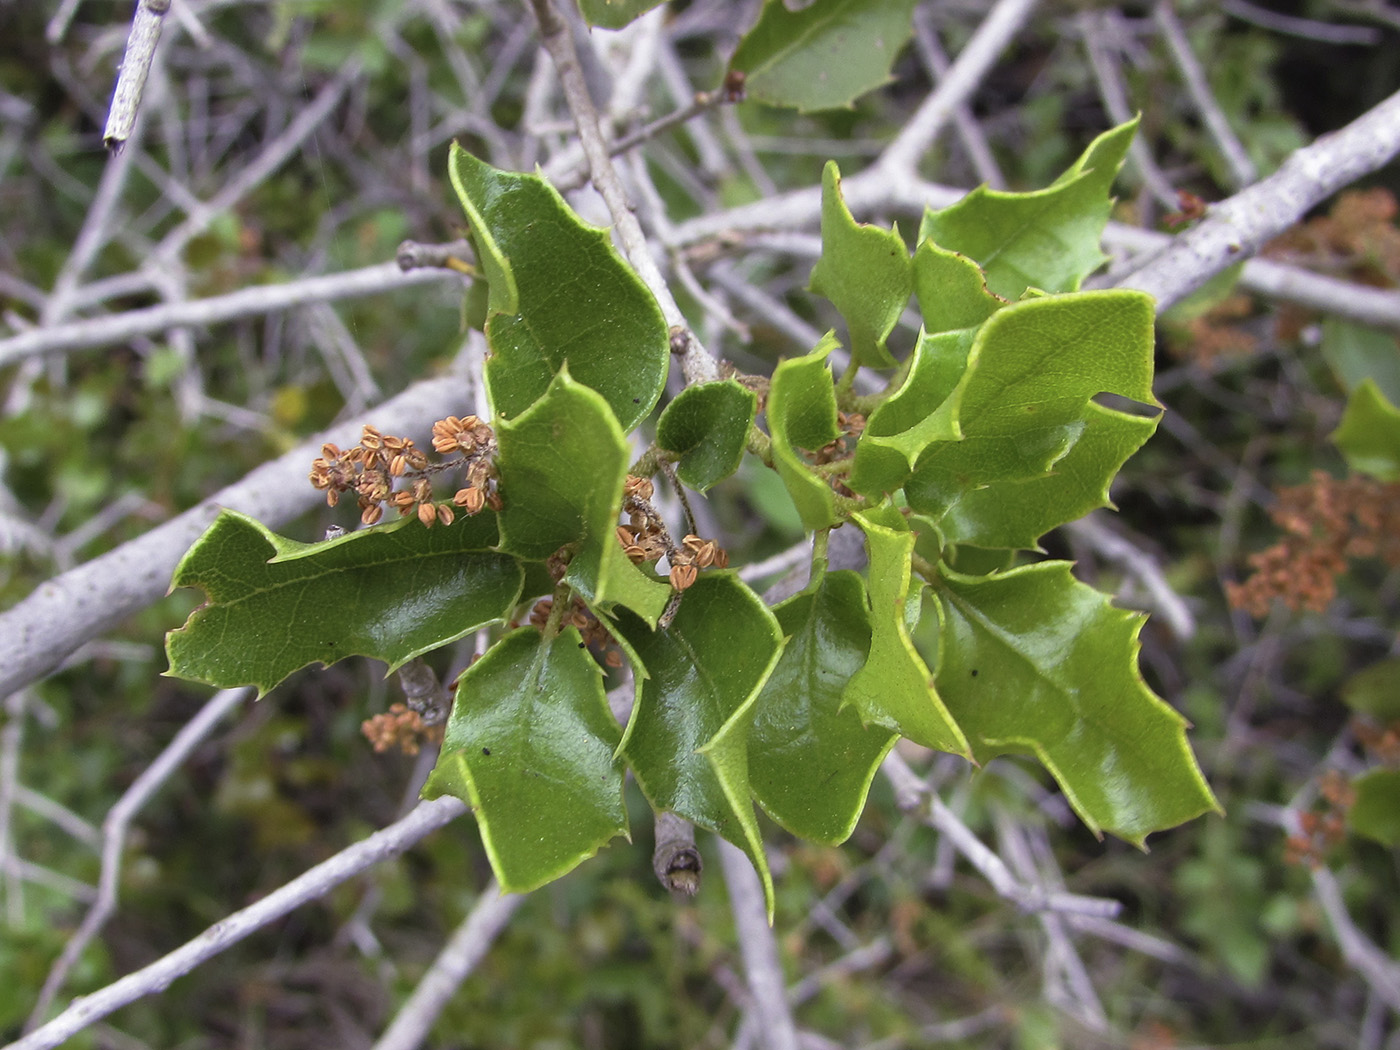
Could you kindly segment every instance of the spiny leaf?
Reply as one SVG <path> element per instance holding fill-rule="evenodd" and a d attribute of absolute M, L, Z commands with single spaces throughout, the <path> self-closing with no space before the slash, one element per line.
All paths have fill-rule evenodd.
<path fill-rule="evenodd" d="M 886 83 L 895 58 L 912 34 L 912 10 L 916 0 L 885 0 L 875 5 L 866 0 L 817 0 L 799 11 L 789 11 L 781 0 L 767 0 L 757 23 L 743 38 L 730 63 L 730 69 L 746 73 L 747 96 L 774 105 L 795 107 L 804 112 L 848 106 L 855 98 Z"/>
<path fill-rule="evenodd" d="M 976 327 L 1007 303 L 1006 299 L 1001 298 L 988 291 L 986 275 L 972 259 L 940 247 L 931 240 L 925 238 L 915 252 L 912 263 L 913 288 L 922 314 L 924 331 L 930 335 Z"/>
<path fill-rule="evenodd" d="M 739 470 L 756 409 L 756 395 L 733 379 L 688 387 L 666 406 L 657 424 L 657 444 L 662 449 L 679 455 L 675 471 L 683 483 L 702 492 Z"/>
<path fill-rule="evenodd" d="M 854 514 L 853 519 L 866 535 L 869 558 L 868 576 L 872 640 L 868 659 L 844 690 L 842 704 L 854 706 L 864 722 L 889 729 L 927 747 L 960 755 L 970 754 L 966 738 L 935 688 L 933 677 L 909 637 L 909 620 L 916 622 L 922 585 L 911 586 L 911 557 L 915 540 L 900 512 L 888 504 L 864 514 Z"/>
<path fill-rule="evenodd" d="M 601 394 L 573 380 L 567 365 L 553 379 L 544 395 L 518 417 L 498 423 L 500 490 L 504 505 L 500 515 L 501 549 L 525 559 L 544 560 L 567 546 L 573 549 L 565 580 L 596 608 L 605 609 L 615 602 L 626 605 L 654 626 L 669 600 L 669 587 L 629 562 L 616 538 L 629 452 L 620 427 Z"/>
<path fill-rule="evenodd" d="M 600 670 L 573 627 L 546 641 L 535 628 L 524 627 L 505 636 L 460 676 L 441 754 L 422 794 L 428 799 L 450 793 L 472 806 L 493 871 L 505 892 L 528 892 L 565 874 L 615 836 L 628 834 L 623 798 L 623 768 L 612 757 L 622 732 L 608 709 Z"/>
<path fill-rule="evenodd" d="M 1366 378 L 1351 393 L 1339 425 L 1330 438 L 1338 447 L 1352 471 L 1368 475 L 1384 482 L 1400 481 L 1400 410 L 1386 398 L 1374 380 Z"/>
<path fill-rule="evenodd" d="M 1030 287 L 1049 292 L 1077 291 L 1083 279 L 1106 261 L 1099 244 L 1110 210 L 1109 190 L 1125 156 L 1137 125 L 1136 119 L 1100 135 L 1052 187 L 1028 193 L 1011 193 L 980 187 L 946 209 L 926 211 L 919 232 L 919 242 L 930 238 L 941 248 L 966 255 L 982 265 L 990 292 L 1007 299 L 1019 299 Z"/>
<path fill-rule="evenodd" d="M 750 794 L 746 741 L 753 703 L 777 661 L 784 641 L 776 620 L 757 595 L 730 573 L 705 573 L 685 593 L 671 626 L 654 632 L 628 612 L 619 613 L 615 634 L 622 635 L 645 675 L 639 673 L 636 703 L 620 749 L 643 791 L 656 809 L 672 812 L 721 835 L 747 853 L 762 878 L 771 918 L 772 887 Z"/>
<path fill-rule="evenodd" d="M 622 28 L 651 9 L 660 5 L 665 0 L 580 0 L 580 8 L 586 21 L 592 26 L 613 29 Z"/>
<path fill-rule="evenodd" d="M 828 161 L 824 168 L 821 228 L 822 254 L 811 274 L 809 288 L 832 302 L 844 317 L 850 332 L 852 363 L 877 368 L 894 366 L 895 362 L 885 342 L 908 302 L 912 287 L 911 263 L 908 251 L 897 231 L 855 222 L 841 194 L 839 171 L 834 161 Z"/>
<path fill-rule="evenodd" d="M 1186 720 L 1147 688 L 1137 668 L 1138 634 L 1145 617 L 1113 607 L 1106 596 L 1072 578 L 1067 562 L 1041 562 L 987 577 L 966 577 L 944 567 L 935 591 L 943 615 L 937 687 L 970 739 L 978 762 L 1006 753 L 1033 753 L 1055 777 L 1073 808 L 1093 831 L 1105 830 L 1140 846 L 1148 833 L 1177 825 L 1218 807 L 1185 739 Z"/>
<path fill-rule="evenodd" d="M 796 449 L 815 451 L 835 440 L 840 434 L 833 383 L 826 359 L 838 343 L 829 332 L 811 353 L 800 358 L 781 362 L 773 372 L 766 411 L 772 442 L 774 464 L 789 492 L 806 528 L 815 530 L 835 524 L 838 520 L 833 490 L 826 481 L 814 475 Z"/>
<path fill-rule="evenodd" d="M 488 512 L 429 529 L 414 518 L 308 545 L 278 536 L 247 516 L 225 509 L 176 567 L 172 586 L 203 588 L 209 602 L 191 615 L 186 625 L 166 636 L 170 674 L 223 687 L 254 685 L 262 695 L 295 670 L 316 662 L 328 665 L 355 654 L 383 660 L 392 668 L 507 616 L 519 595 L 524 572 L 516 559 L 490 549 L 497 543 L 496 519 Z"/>
<path fill-rule="evenodd" d="M 872 777 L 897 736 L 878 727 L 865 727 L 854 708 L 840 706 L 846 684 L 866 663 L 871 634 L 864 586 L 859 576 L 847 570 L 823 574 L 818 586 L 795 595 L 772 610 L 788 640 L 777 665 L 754 705 L 754 721 L 748 737 L 749 776 L 755 798 L 768 814 L 788 831 L 810 840 L 835 845 L 848 838 L 864 806 Z"/>
<path fill-rule="evenodd" d="M 656 406 L 669 366 L 669 337 L 664 318 L 649 291 L 615 252 L 606 232 L 583 223 L 544 178 L 498 170 L 473 157 L 454 143 L 449 160 L 449 174 L 468 218 L 481 269 L 489 285 L 486 333 L 492 352 L 485 365 L 485 377 L 497 417 L 514 418 L 541 396 L 566 362 L 575 380 L 602 393 L 625 432 L 630 432 Z"/>
<path fill-rule="evenodd" d="M 992 483 L 1040 477 L 1065 455 L 1084 430 L 1090 398 L 1108 391 L 1155 406 L 1151 387 L 1153 344 L 1153 307 L 1151 298 L 1139 292 L 1115 290 L 1024 300 L 997 312 L 978 330 L 963 379 L 958 419 L 963 433 L 962 441 L 934 443 L 923 451 L 905 490 L 912 507 L 937 519 L 965 493 Z"/>

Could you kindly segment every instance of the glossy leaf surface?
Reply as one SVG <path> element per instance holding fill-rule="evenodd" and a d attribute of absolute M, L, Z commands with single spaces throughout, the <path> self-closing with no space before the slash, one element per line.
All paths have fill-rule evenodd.
<path fill-rule="evenodd" d="M 933 676 L 915 648 L 909 634 L 908 620 L 918 618 L 908 606 L 920 600 L 921 585 L 911 585 L 911 556 L 916 539 L 897 510 L 887 506 L 868 515 L 856 514 L 854 520 L 865 533 L 869 555 L 868 580 L 872 637 L 868 660 L 843 690 L 843 704 L 852 705 L 866 724 L 882 726 L 934 750 L 966 755 L 970 753 L 965 736 L 935 688 Z"/>
<path fill-rule="evenodd" d="M 835 846 L 849 837 L 863 808 L 873 775 L 897 737 L 885 729 L 863 726 L 857 710 L 840 704 L 847 683 L 866 662 L 871 636 L 864 584 L 856 573 L 843 571 L 826 573 L 816 589 L 801 592 L 773 609 L 787 641 L 780 659 L 755 703 L 753 724 L 748 737 L 749 776 L 754 795 L 767 814 L 794 835 Z"/>
<path fill-rule="evenodd" d="M 942 610 L 941 650 L 937 679 L 939 691 L 970 739 L 978 762 L 1006 753 L 1034 753 L 1053 774 L 1076 812 L 1093 831 L 1105 830 L 1140 846 L 1148 833 L 1179 824 L 1218 807 L 1186 742 L 1186 720 L 1147 688 L 1137 668 L 1138 633 L 1146 617 L 1113 607 L 1106 596 L 1072 578 L 1067 562 L 1041 562 L 988 577 L 965 577 L 946 569 L 935 591 Z"/>
<path fill-rule="evenodd" d="M 675 468 L 679 479 L 688 486 L 702 492 L 738 470 L 756 410 L 756 395 L 733 379 L 688 387 L 667 405 L 657 424 L 657 443 L 660 448 L 679 455 Z"/>
<path fill-rule="evenodd" d="M 505 892 L 527 892 L 565 874 L 615 836 L 627 834 L 627 817 L 623 802 L 623 769 L 613 756 L 622 731 L 608 709 L 601 671 L 572 627 L 547 642 L 536 628 L 524 627 L 504 637 L 460 676 L 441 754 L 423 792 L 427 798 L 450 794 L 472 806 L 493 871 Z"/>
<path fill-rule="evenodd" d="M 787 488 L 806 528 L 816 530 L 837 522 L 834 493 L 827 482 L 813 474 L 798 450 L 816 451 L 838 438 L 837 408 L 831 372 L 825 360 L 837 343 L 829 333 L 809 355 L 779 363 L 773 374 L 766 406 L 775 467 Z"/>
<path fill-rule="evenodd" d="M 1351 782 L 1356 794 L 1355 801 L 1347 813 L 1347 823 L 1351 830 L 1390 848 L 1400 844 L 1400 770 L 1377 767 L 1357 777 Z"/>
<path fill-rule="evenodd" d="M 601 394 L 573 380 L 567 367 L 554 378 L 545 395 L 515 419 L 498 423 L 500 490 L 504 505 L 500 515 L 501 549 L 525 559 L 544 560 L 567 546 L 572 554 L 565 579 L 591 603 L 604 608 L 619 601 L 654 625 L 669 598 L 670 588 L 628 561 L 615 535 L 628 465 L 628 449 L 621 429 Z"/>
<path fill-rule="evenodd" d="M 622 28 L 648 11 L 660 5 L 665 0 L 580 0 L 580 9 L 589 25 L 603 28 L 614 29 Z"/>
<path fill-rule="evenodd" d="M 496 521 L 489 511 L 428 529 L 413 518 L 320 543 L 306 544 L 280 537 L 249 517 L 226 509 L 179 563 L 171 586 L 202 588 L 208 601 L 166 639 L 171 674 L 224 687 L 255 685 L 261 695 L 296 670 L 313 663 L 331 664 L 353 655 L 373 657 L 394 667 L 508 615 L 520 592 L 524 572 L 516 559 L 489 549 L 497 542 Z"/>
<path fill-rule="evenodd" d="M 489 285 L 486 334 L 492 350 L 484 375 L 497 417 L 514 418 L 540 397 L 566 362 L 575 380 L 602 393 L 626 433 L 649 414 L 659 398 L 669 366 L 668 328 L 652 295 L 613 248 L 607 232 L 583 223 L 544 178 L 494 169 L 454 144 L 448 161 L 451 180 L 469 220 L 480 267 Z"/>
<path fill-rule="evenodd" d="M 852 362 L 870 367 L 892 367 L 895 363 L 885 342 L 907 304 L 912 290 L 911 262 L 907 248 L 897 231 L 855 222 L 841 194 L 839 169 L 831 160 L 824 167 L 821 227 L 823 251 L 811 274 L 810 289 L 833 303 L 848 324 Z"/>
<path fill-rule="evenodd" d="M 1106 391 L 1155 406 L 1151 387 L 1153 358 L 1153 305 L 1150 296 L 1130 291 L 1106 291 L 1020 301 L 994 314 L 978 331 L 961 384 L 959 416 L 963 440 L 933 444 L 923 452 L 905 490 L 912 507 L 937 519 L 966 492 L 993 482 L 1023 480 L 1043 475 L 1065 454 L 1084 431 L 1087 407 L 1092 397 Z"/>
<path fill-rule="evenodd" d="M 1012 193 L 980 187 L 946 209 L 926 211 L 919 232 L 919 242 L 930 238 L 941 248 L 966 255 L 983 267 L 989 291 L 1009 300 L 1019 299 L 1030 287 L 1053 293 L 1078 290 L 1084 278 L 1106 261 L 1099 244 L 1110 210 L 1109 190 L 1125 156 L 1137 125 L 1136 120 L 1101 134 L 1053 186 L 1028 193 Z"/>
<path fill-rule="evenodd" d="M 1351 394 L 1339 425 L 1330 438 L 1338 446 L 1351 470 L 1387 482 L 1400 481 L 1400 410 L 1386 398 L 1374 380 L 1366 377 Z"/>
<path fill-rule="evenodd" d="M 772 889 L 750 793 L 746 740 L 753 703 L 779 658 L 783 640 L 779 624 L 757 595 L 731 574 L 706 572 L 685 593 L 671 626 L 655 632 L 629 613 L 620 613 L 615 633 L 621 633 L 646 676 L 638 675 L 637 698 L 621 749 L 645 795 L 658 810 L 670 811 L 721 835 L 746 852 L 763 879 L 771 913 Z"/>
<path fill-rule="evenodd" d="M 799 11 L 789 11 L 781 0 L 766 0 L 757 24 L 744 36 L 730 63 L 730 69 L 745 72 L 748 97 L 774 105 L 794 107 L 804 112 L 849 106 L 855 98 L 887 82 L 897 54 L 912 35 L 912 10 L 916 0 L 884 0 L 874 5 L 865 0 L 817 0 Z"/>

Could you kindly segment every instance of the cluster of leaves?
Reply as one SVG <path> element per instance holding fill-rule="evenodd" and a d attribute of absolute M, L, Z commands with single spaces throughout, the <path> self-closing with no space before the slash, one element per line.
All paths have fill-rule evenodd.
<path fill-rule="evenodd" d="M 850 835 L 879 762 L 899 736 L 982 763 L 1001 753 L 1032 753 L 1051 771 L 1085 824 L 1135 842 L 1215 806 L 1186 743 L 1183 719 L 1144 685 L 1135 665 L 1140 619 L 1074 579 L 1066 562 L 1021 560 L 1045 532 L 1108 502 L 1108 482 L 1155 428 L 1156 418 L 1098 404 L 1104 392 L 1150 407 L 1153 307 L 1140 293 L 1077 290 L 1098 264 L 1111 184 L 1135 128 L 1103 134 L 1051 188 L 1023 195 L 980 190 L 954 206 L 925 214 L 912 256 L 897 231 L 856 224 L 843 200 L 834 163 L 824 176 L 823 251 L 810 285 L 839 309 L 849 330 L 850 367 L 833 376 L 834 333 L 803 357 L 780 363 L 766 385 L 746 376 L 690 387 L 664 407 L 648 452 L 630 466 L 628 439 L 658 404 L 669 363 L 669 334 L 654 300 L 600 231 L 584 225 L 541 177 L 499 171 L 457 148 L 449 161 L 487 287 L 485 380 L 495 414 L 492 474 L 500 506 L 431 530 L 413 517 L 310 545 L 278 537 L 244 516 L 225 513 L 182 561 L 174 583 L 204 588 L 209 600 L 168 643 L 172 673 L 224 685 L 251 683 L 263 691 L 305 664 L 367 654 L 395 666 L 486 626 L 516 623 L 523 604 L 547 592 L 556 611 L 539 626 L 509 626 L 456 683 L 456 699 L 427 795 L 453 794 L 471 803 L 501 885 L 524 891 L 560 876 L 627 828 L 621 785 L 629 769 L 655 809 L 674 812 L 740 846 L 771 888 L 753 802 L 795 835 L 832 844 Z M 747 451 L 776 471 L 815 542 L 809 587 L 773 608 L 713 557 L 704 572 L 664 576 L 629 552 L 617 529 L 644 476 L 660 470 L 700 493 L 735 473 Z M 608 711 L 602 668 L 562 612 L 580 600 L 628 655 L 637 688 L 625 731 Z M 866 572 L 826 570 L 826 535 L 844 524 L 865 534 Z M 924 320 L 917 346 L 900 363 L 886 341 L 912 296 Z M 858 369 L 893 370 L 882 394 L 857 396 L 853 381 Z"/>

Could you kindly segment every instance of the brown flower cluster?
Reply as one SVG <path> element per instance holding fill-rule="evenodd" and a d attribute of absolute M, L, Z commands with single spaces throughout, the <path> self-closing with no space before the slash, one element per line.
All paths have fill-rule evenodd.
<path fill-rule="evenodd" d="M 602 662 L 609 668 L 621 668 L 624 659 L 613 637 L 580 599 L 575 597 L 563 616 L 562 623 L 567 626 L 572 626 L 578 630 L 585 644 L 602 655 Z M 547 597 L 541 599 L 532 607 L 528 622 L 537 629 L 544 629 L 553 611 L 553 598 Z"/>
<path fill-rule="evenodd" d="M 1319 780 L 1319 792 L 1324 804 L 1322 811 L 1306 811 L 1299 814 L 1299 833 L 1288 836 L 1285 845 L 1285 861 L 1292 864 L 1306 864 L 1311 867 L 1320 866 L 1327 851 L 1345 841 L 1347 812 L 1355 800 L 1355 791 L 1346 776 L 1337 770 L 1328 770 Z"/>
<path fill-rule="evenodd" d="M 450 459 L 431 465 L 426 454 L 408 438 L 383 434 L 376 427 L 365 425 L 359 444 L 345 451 L 330 443 L 322 446 L 322 455 L 313 461 L 309 479 L 315 488 L 326 492 L 328 506 L 336 507 L 342 494 L 353 492 L 360 508 L 362 524 L 372 525 L 380 521 L 387 506 L 395 508 L 402 517 L 414 513 L 425 526 L 453 524 L 456 507 L 473 516 L 486 506 L 499 511 L 502 502 L 495 490 L 495 456 L 497 448 L 492 429 L 475 416 L 449 417 L 433 425 L 433 448 Z M 466 484 L 457 491 L 450 503 L 434 501 L 431 473 L 462 469 Z"/>
<path fill-rule="evenodd" d="M 837 439 L 815 452 L 812 460 L 813 464 L 818 466 L 850 460 L 854 456 L 855 446 L 865 428 L 866 420 L 863 414 L 838 411 L 837 420 L 841 433 Z M 829 477 L 829 484 L 839 494 L 846 497 L 854 497 L 854 492 L 845 486 L 838 475 L 832 473 Z"/>
<path fill-rule="evenodd" d="M 436 744 L 442 741 L 445 727 L 441 724 L 429 726 L 424 723 L 420 714 L 412 710 L 404 703 L 394 703 L 387 712 L 371 717 L 362 723 L 361 730 L 378 754 L 394 748 L 407 755 L 416 755 L 425 744 Z"/>
<path fill-rule="evenodd" d="M 724 568 L 728 566 L 728 554 L 713 540 L 707 540 L 693 534 L 687 534 L 678 545 L 673 543 L 663 521 L 651 502 L 655 487 L 650 480 L 628 475 L 624 492 L 624 509 L 628 516 L 628 525 L 617 525 L 616 536 L 628 557 L 635 565 L 658 560 L 664 555 L 670 563 L 669 581 L 677 592 L 686 590 L 695 583 L 700 570 L 711 567 Z"/>
<path fill-rule="evenodd" d="M 1278 501 L 1270 516 L 1284 532 L 1284 538 L 1273 546 L 1248 557 L 1253 573 L 1244 583 L 1227 585 L 1227 596 L 1232 606 L 1263 618 L 1276 597 L 1292 609 L 1324 610 L 1335 596 L 1337 577 L 1346 571 L 1349 559 L 1378 557 L 1391 566 L 1400 566 L 1400 483 L 1385 483 L 1361 476 L 1338 479 L 1318 470 L 1308 484 L 1277 489 Z"/>
<path fill-rule="evenodd" d="M 1360 282 L 1387 288 L 1400 283 L 1400 228 L 1396 224 L 1398 208 L 1394 195 L 1388 189 L 1376 188 L 1342 193 L 1326 216 L 1315 218 L 1286 232 L 1267 246 L 1265 254 L 1282 257 L 1321 271 L 1347 276 Z"/>

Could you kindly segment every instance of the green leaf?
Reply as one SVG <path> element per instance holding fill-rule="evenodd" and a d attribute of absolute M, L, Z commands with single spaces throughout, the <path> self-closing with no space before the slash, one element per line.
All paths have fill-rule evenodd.
<path fill-rule="evenodd" d="M 1153 304 L 1150 297 L 1138 292 L 1115 290 L 1024 300 L 995 313 L 978 331 L 961 384 L 959 419 L 964 439 L 957 442 L 938 442 L 925 449 L 905 490 L 912 507 L 937 519 L 967 492 L 998 481 L 1023 480 L 1042 476 L 1068 452 L 1085 428 L 1091 398 L 1106 391 L 1156 406 L 1151 387 L 1153 356 Z"/>
<path fill-rule="evenodd" d="M 1108 488 L 1122 466 L 1153 434 L 1160 419 L 1126 415 L 1091 402 L 1086 410 L 1084 431 L 1063 458 L 1056 462 L 1050 474 L 1029 480 L 996 482 L 964 494 L 939 523 L 948 542 L 973 544 L 984 547 L 1038 549 L 1039 538 L 1055 527 L 1080 518 L 1095 508 L 1111 506 Z"/>
<path fill-rule="evenodd" d="M 915 252 L 912 262 L 913 290 L 920 307 L 925 333 L 933 335 L 977 326 L 1006 304 L 1007 300 L 994 295 L 987 289 L 986 276 L 976 262 L 965 256 L 942 248 L 925 238 Z"/>
<path fill-rule="evenodd" d="M 910 363 L 909 372 L 900 388 L 872 412 L 856 448 L 852 470 L 845 483 L 855 491 L 871 497 L 896 491 L 907 481 L 923 450 L 936 441 L 958 441 L 962 436 L 958 420 L 963 388 L 958 382 L 966 372 L 975 332 L 972 328 L 931 335 L 921 334 Z"/>
<path fill-rule="evenodd" d="M 172 675 L 224 687 L 254 685 L 262 695 L 295 670 L 316 662 L 328 665 L 355 654 L 383 660 L 392 668 L 507 616 L 519 596 L 524 572 L 516 559 L 490 549 L 497 543 L 496 520 L 489 512 L 458 519 L 453 525 L 425 528 L 414 516 L 384 527 L 353 532 L 334 540 L 309 545 L 278 536 L 247 516 L 225 509 L 177 565 L 172 586 L 203 588 L 208 603 L 195 611 L 183 628 L 168 633 L 166 645 Z"/>
<path fill-rule="evenodd" d="M 775 467 L 791 495 L 806 528 L 812 530 L 828 527 L 838 521 L 834 493 L 827 482 L 814 474 L 797 449 L 815 451 L 835 440 L 840 435 L 833 381 L 826 359 L 838 343 L 829 332 L 811 353 L 800 358 L 781 362 L 773 372 L 766 408 Z"/>
<path fill-rule="evenodd" d="M 651 412 L 661 393 L 669 366 L 669 338 L 666 323 L 651 293 L 613 249 L 607 232 L 585 224 L 542 177 L 497 170 L 472 156 L 454 143 L 449 160 L 449 175 L 468 218 L 480 268 L 489 285 L 486 333 L 492 352 L 485 365 L 485 377 L 497 417 L 516 417 L 543 395 L 553 376 L 567 366 L 576 380 L 602 394 L 627 433 Z"/>
<path fill-rule="evenodd" d="M 573 553 L 565 578 L 594 608 L 603 609 L 620 602 L 654 626 L 669 600 L 670 587 L 630 562 L 616 538 L 628 462 L 627 442 L 610 408 L 598 392 L 573 380 L 567 365 L 554 378 L 544 395 L 515 419 L 498 422 L 500 493 L 504 504 L 500 516 L 500 549 L 525 559 L 542 560 L 569 546 Z"/>
<path fill-rule="evenodd" d="M 1330 437 L 1342 453 L 1350 469 L 1354 472 L 1366 474 L 1384 482 L 1400 481 L 1400 411 L 1382 392 L 1374 379 L 1365 378 L 1351 393 L 1339 425 Z"/>
<path fill-rule="evenodd" d="M 835 845 L 848 839 L 864 806 L 871 780 L 897 736 L 878 727 L 866 728 L 854 708 L 840 706 L 846 684 L 866 662 L 871 636 L 864 586 L 859 576 L 847 570 L 824 574 L 818 586 L 795 595 L 772 610 L 788 639 L 777 665 L 755 703 L 753 724 L 748 737 L 749 776 L 754 795 L 765 811 L 785 829 L 805 839 Z"/>
<path fill-rule="evenodd" d="M 1351 675 L 1342 687 L 1341 696 L 1344 703 L 1353 711 L 1372 716 L 1387 723 L 1400 718 L 1400 659 L 1392 658 L 1378 661 Z"/>
<path fill-rule="evenodd" d="M 941 248 L 966 255 L 982 266 L 989 291 L 1008 300 L 1018 300 L 1030 287 L 1053 293 L 1078 290 L 1083 279 L 1106 261 L 1099 244 L 1111 207 L 1109 192 L 1137 126 L 1136 120 L 1101 134 L 1051 188 L 1027 193 L 1009 193 L 981 186 L 956 203 L 939 211 L 926 210 L 919 233 L 919 242 L 930 238 Z"/>
<path fill-rule="evenodd" d="M 1373 380 L 1381 393 L 1394 405 L 1400 405 L 1400 347 L 1394 334 L 1335 317 L 1329 317 L 1323 320 L 1321 347 L 1322 355 L 1344 390 L 1350 395 L 1367 379 Z"/>
<path fill-rule="evenodd" d="M 702 492 L 738 471 L 746 446 L 749 430 L 754 420 L 757 401 L 754 393 L 733 379 L 688 387 L 666 406 L 657 424 L 657 446 L 679 456 L 675 471 L 683 484 Z"/>
<path fill-rule="evenodd" d="M 1377 767 L 1357 777 L 1351 782 L 1357 797 L 1347 813 L 1347 822 L 1350 829 L 1387 847 L 1400 846 L 1400 770 Z"/>
<path fill-rule="evenodd" d="M 866 534 L 869 557 L 868 578 L 872 638 L 868 660 L 844 689 L 842 704 L 854 706 L 864 722 L 887 728 L 929 748 L 965 756 L 970 754 L 967 740 L 935 688 L 933 676 L 915 648 L 909 634 L 910 621 L 917 623 L 922 584 L 911 584 L 911 556 L 916 539 L 897 510 L 888 505 L 852 518 Z"/>
<path fill-rule="evenodd" d="M 943 615 L 937 687 L 970 739 L 979 763 L 1003 753 L 1033 753 L 1053 774 L 1076 812 L 1096 834 L 1103 829 L 1140 846 L 1148 833 L 1177 825 L 1218 807 L 1185 740 L 1186 720 L 1147 688 L 1137 668 L 1138 633 L 1146 617 L 1113 607 L 1106 596 L 1072 578 L 1068 562 L 1041 562 L 988 577 L 966 577 L 945 568 L 935 589 Z"/>
<path fill-rule="evenodd" d="M 624 771 L 613 755 L 622 734 L 607 705 L 601 670 L 571 626 L 549 641 L 535 628 L 525 627 L 506 635 L 460 676 L 441 754 L 422 794 L 428 799 L 450 794 L 472 806 L 493 871 L 505 892 L 528 892 L 567 873 L 618 834 L 627 835 L 627 817 L 622 798 Z"/>
<path fill-rule="evenodd" d="M 580 8 L 585 19 L 591 26 L 613 29 L 620 29 L 650 10 L 660 5 L 665 0 L 580 0 Z"/>
<path fill-rule="evenodd" d="M 822 253 L 810 276 L 809 289 L 833 302 L 849 327 L 853 364 L 881 368 L 896 365 L 885 343 L 907 303 L 913 286 L 910 255 L 897 231 L 855 222 L 841 194 L 839 169 L 834 161 L 828 161 L 824 168 L 821 228 Z"/>
<path fill-rule="evenodd" d="M 866 0 L 817 0 L 799 11 L 789 11 L 781 0 L 767 0 L 757 23 L 741 40 L 728 68 L 745 73 L 747 96 L 772 105 L 795 107 L 804 112 L 849 106 L 855 98 L 888 82 L 893 61 L 912 34 L 912 11 L 916 0 L 883 0 L 875 5 Z"/>
<path fill-rule="evenodd" d="M 620 613 L 614 633 L 622 636 L 640 665 L 636 703 L 620 749 L 647 798 L 657 810 L 669 811 L 717 833 L 745 851 L 762 877 L 771 918 L 772 887 L 750 794 L 746 741 L 752 706 L 777 661 L 784 641 L 777 621 L 760 599 L 732 574 L 706 572 L 685 593 L 673 622 L 665 630 L 653 631 L 627 612 Z"/>

